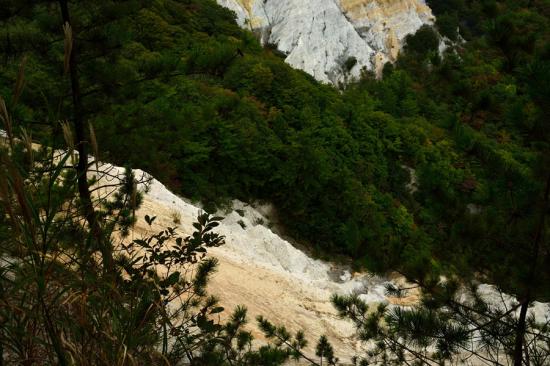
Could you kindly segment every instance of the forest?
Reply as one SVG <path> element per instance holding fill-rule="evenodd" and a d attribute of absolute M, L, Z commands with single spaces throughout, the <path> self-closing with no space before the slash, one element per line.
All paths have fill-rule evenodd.
<path fill-rule="evenodd" d="M 117 256 L 114 235 L 131 227 L 139 200 L 130 168 L 146 170 L 179 195 L 201 202 L 210 214 L 236 200 L 273 203 L 285 232 L 319 258 L 331 258 L 374 273 L 398 272 L 424 291 L 422 303 L 416 310 L 366 309 L 354 296 L 334 296 L 335 308 L 356 324 L 360 338 L 378 344 L 372 354 L 358 356 L 356 365 L 451 365 L 459 352 L 470 352 L 489 365 L 548 365 L 550 361 L 550 323 L 539 324 L 527 316 L 533 302 L 550 302 L 550 0 L 428 0 L 438 20 L 409 36 L 396 64 L 385 65 L 381 78 L 366 70 L 361 79 L 339 87 L 320 83 L 304 72 L 290 68 L 276 48 L 261 45 L 253 33 L 237 26 L 233 13 L 210 0 L 111 0 L 59 1 L 3 0 L 0 9 L 0 113 L 6 138 L 0 149 L 0 264 L 0 305 L 0 365 L 104 365 L 190 364 L 197 365 L 280 365 L 294 356 L 318 365 L 337 364 L 330 343 L 320 338 L 316 358 L 304 354 L 304 334 L 291 335 L 281 326 L 260 318 L 260 327 L 274 343 L 251 351 L 252 335 L 243 329 L 247 310 L 237 307 L 227 324 L 216 324 L 205 315 L 223 311 L 203 289 L 216 262 L 203 256 L 208 247 L 221 245 L 223 239 L 215 234 L 217 218 L 206 213 L 198 218 L 195 235 L 177 240 L 178 249 L 162 249 L 178 235 L 169 229 L 135 245 L 152 251 L 144 260 L 131 250 Z M 127 176 L 113 202 L 92 202 L 86 172 L 94 166 L 62 149 L 127 167 Z M 492 309 L 474 294 L 478 283 L 493 283 L 517 301 L 511 310 Z M 194 278 L 152 274 L 152 266 L 169 263 L 201 267 Z M 470 307 L 456 300 L 458 290 L 468 287 L 476 301 Z M 184 293 L 190 300 L 168 316 L 166 304 Z M 437 47 L 442 36 L 450 44 L 442 54 Z M 69 322 L 62 312 L 69 312 L 78 322 Z M 57 255 L 66 266 L 51 265 Z M 487 349 L 502 349 L 503 355 L 494 355 Z M 397 297 L 408 289 L 392 288 Z M 94 354 L 86 361 L 77 354 Z M 471 346 L 474 335 L 481 346 Z"/>

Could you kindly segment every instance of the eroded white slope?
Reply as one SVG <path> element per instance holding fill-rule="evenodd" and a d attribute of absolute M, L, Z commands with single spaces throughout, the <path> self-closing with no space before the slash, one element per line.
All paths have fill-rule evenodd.
<path fill-rule="evenodd" d="M 265 268 L 298 281 L 300 285 L 309 286 L 315 291 L 320 290 L 327 290 L 331 292 L 348 293 L 353 291 L 364 294 L 368 292 L 371 296 L 363 298 L 369 301 L 385 302 L 384 285 L 388 282 L 365 274 L 352 276 L 349 272 L 336 269 L 333 265 L 310 257 L 276 234 L 267 226 L 269 219 L 251 206 L 235 200 L 232 209 L 217 213 L 224 218 L 215 230 L 226 237 L 226 244 L 219 248 L 213 248 L 212 251 L 234 261 Z M 169 226 L 174 226 L 173 217 L 175 212 L 180 217 L 178 227 L 185 233 L 189 233 L 193 230 L 192 225 L 201 209 L 170 192 L 164 185 L 155 179 L 152 179 L 148 190 L 144 197 L 144 203 L 140 211 L 144 213 L 151 211 Z M 139 176 L 142 172 L 137 170 L 135 174 Z"/>
<path fill-rule="evenodd" d="M 434 18 L 424 0 L 218 0 L 219 4 L 236 12 L 238 23 L 260 34 L 262 41 L 277 45 L 278 49 L 287 55 L 286 62 L 294 67 L 305 71 L 321 81 L 337 84 L 360 76 L 362 69 L 379 71 L 385 62 L 395 60 L 405 37 L 419 29 L 423 24 L 433 24 Z M 348 71 L 345 63 L 353 57 L 358 62 Z"/>
<path fill-rule="evenodd" d="M 209 291 L 220 298 L 221 304 L 229 310 L 240 304 L 247 306 L 252 324 L 256 316 L 263 315 L 275 323 L 283 324 L 293 332 L 305 330 L 311 342 L 309 347 L 314 347 L 315 340 L 321 335 L 326 334 L 334 345 L 340 358 L 348 361 L 362 346 L 356 339 L 352 323 L 339 318 L 330 302 L 331 294 L 358 292 L 365 301 L 375 303 L 388 301 L 384 295 L 384 286 L 388 281 L 365 274 L 352 275 L 325 262 L 311 258 L 275 234 L 266 225 L 270 221 L 257 210 L 238 201 L 233 201 L 234 210 L 219 213 L 225 217 L 215 231 L 226 236 L 226 244 L 218 248 L 209 248 L 209 254 L 219 259 L 219 268 L 209 284 Z M 153 230 L 176 226 L 183 235 L 193 232 L 192 224 L 196 218 L 200 208 L 175 195 L 153 178 L 149 183 L 149 189 L 144 198 L 142 206 L 137 214 L 139 220 L 133 235 L 139 236 L 148 228 L 141 218 L 146 214 L 157 216 Z M 250 328 L 261 341 L 262 336 L 255 327 Z M 143 178 L 145 173 L 135 169 L 136 177 Z M 175 225 L 173 217 L 177 215 L 181 223 Z M 415 301 L 413 297 L 404 301 Z"/>
<path fill-rule="evenodd" d="M 218 258 L 220 263 L 219 269 L 210 282 L 209 289 L 211 293 L 219 296 L 222 304 L 229 310 L 238 305 L 246 305 L 252 320 L 258 315 L 263 315 L 274 322 L 285 325 L 293 332 L 304 329 L 311 341 L 310 348 L 319 336 L 325 334 L 334 345 L 338 357 L 346 361 L 358 352 L 363 352 L 361 343 L 357 341 L 352 323 L 339 319 L 330 302 L 331 295 L 335 293 L 345 294 L 353 292 L 358 293 L 363 300 L 372 304 L 389 302 L 395 305 L 412 305 L 419 299 L 415 295 L 402 299 L 387 298 L 383 292 L 387 283 L 404 283 L 401 278 L 383 279 L 363 274 L 351 274 L 325 262 L 311 258 L 274 233 L 266 226 L 270 219 L 261 207 L 257 209 L 235 200 L 232 209 L 220 213 L 224 218 L 216 231 L 226 236 L 226 245 L 208 250 L 209 254 Z M 142 206 L 137 214 L 139 220 L 132 235 L 139 236 L 149 228 L 142 219 L 146 214 L 156 217 L 154 231 L 176 226 L 182 235 L 193 233 L 192 224 L 200 211 L 199 207 L 173 194 L 164 185 L 141 170 L 134 170 L 136 180 L 147 183 L 138 186 L 143 190 L 148 186 Z M 492 285 L 480 285 L 480 295 L 494 307 L 511 306 L 514 301 L 513 297 L 498 292 Z M 100 166 L 100 171 L 107 172 L 99 181 L 108 179 L 111 184 L 123 175 L 124 169 L 105 164 Z M 548 304 L 535 303 L 529 312 L 540 322 L 546 322 L 550 316 Z M 100 192 L 104 197 L 113 191 L 112 187 Z M 260 340 L 262 335 L 252 326 L 252 330 Z"/>

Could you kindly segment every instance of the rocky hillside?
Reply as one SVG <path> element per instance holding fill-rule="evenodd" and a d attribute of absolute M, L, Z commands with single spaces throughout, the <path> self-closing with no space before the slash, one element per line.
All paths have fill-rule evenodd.
<path fill-rule="evenodd" d="M 402 283 L 400 279 L 384 279 L 364 273 L 351 273 L 343 267 L 311 258 L 274 233 L 269 228 L 273 212 L 270 206 L 253 207 L 236 200 L 232 204 L 232 208 L 219 212 L 224 218 L 216 231 L 225 236 L 226 244 L 218 248 L 210 248 L 208 254 L 219 260 L 219 267 L 209 284 L 209 291 L 218 298 L 226 309 L 231 310 L 240 304 L 246 306 L 251 319 L 263 315 L 279 324 L 280 319 L 285 319 L 285 325 L 292 333 L 305 329 L 309 340 L 315 340 L 325 334 L 336 348 L 338 357 L 345 362 L 362 349 L 356 335 L 352 322 L 339 318 L 330 301 L 331 294 L 343 294 L 356 293 L 367 303 L 388 303 L 401 304 L 414 302 L 417 298 L 413 296 L 401 299 L 385 297 L 385 285 L 389 283 Z M 137 169 L 134 173 L 139 181 L 149 181 L 140 189 L 147 187 L 141 208 L 137 213 L 138 221 L 131 236 L 137 239 L 152 229 L 142 220 L 145 215 L 156 216 L 153 231 L 175 226 L 178 232 L 187 235 L 193 232 L 193 224 L 201 208 L 175 195 L 157 180 Z M 100 169 L 121 178 L 125 169 L 105 164 Z M 250 328 L 258 342 L 264 343 L 263 333 L 251 321 Z M 310 354 L 314 354 L 314 341 L 305 350 Z"/>
<path fill-rule="evenodd" d="M 423 24 L 432 24 L 434 20 L 431 10 L 423 0 L 218 0 L 218 3 L 234 11 L 241 26 L 249 28 L 259 35 L 263 43 L 273 44 L 286 55 L 286 62 L 296 68 L 302 69 L 319 80 L 336 84 L 359 76 L 363 68 L 378 72 L 385 63 L 396 59 L 405 37 L 419 29 Z"/>
<path fill-rule="evenodd" d="M 312 258 L 279 236 L 270 229 L 274 213 L 271 205 L 253 206 L 234 199 L 231 207 L 216 213 L 224 217 L 216 231 L 225 237 L 225 245 L 209 249 L 208 255 L 218 259 L 219 267 L 209 283 L 208 289 L 228 311 L 239 305 L 246 306 L 251 319 L 263 315 L 277 323 L 284 318 L 286 328 L 293 332 L 305 330 L 309 339 L 314 340 L 325 334 L 335 347 L 336 354 L 345 365 L 356 355 L 363 353 L 373 345 L 361 342 L 351 321 L 340 318 L 330 300 L 332 294 L 356 294 L 368 305 L 387 304 L 392 308 L 399 307 L 408 308 L 418 303 L 419 293 L 415 290 L 402 297 L 391 297 L 386 292 L 386 285 L 407 287 L 412 285 L 399 275 L 390 273 L 385 279 L 368 273 L 352 273 L 343 266 Z M 201 209 L 199 203 L 193 203 L 174 194 L 151 175 L 138 169 L 134 171 L 140 190 L 144 193 L 142 205 L 136 214 L 139 219 L 131 232 L 131 238 L 145 237 L 151 233 L 174 226 L 180 234 L 189 235 L 195 230 L 192 225 Z M 114 191 L 111 183 L 123 181 L 124 169 L 110 164 L 100 164 L 100 174 L 94 177 L 100 185 L 108 181 L 107 188 L 101 191 L 101 196 L 110 196 Z M 511 307 L 515 299 L 498 291 L 494 286 L 483 284 L 479 286 L 479 294 L 493 307 Z M 548 321 L 549 304 L 534 302 L 528 315 L 540 322 Z M 262 333 L 252 321 L 249 327 L 259 344 L 267 342 Z M 145 215 L 156 216 L 155 224 L 150 228 L 143 219 Z M 307 353 L 314 354 L 316 345 L 312 342 L 305 349 Z M 230 310 L 220 316 L 227 317 Z M 472 365 L 484 365 L 472 361 Z"/>

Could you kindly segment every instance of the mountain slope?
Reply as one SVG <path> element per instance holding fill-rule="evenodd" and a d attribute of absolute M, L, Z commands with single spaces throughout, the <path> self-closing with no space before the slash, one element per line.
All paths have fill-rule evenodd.
<path fill-rule="evenodd" d="M 260 314 L 277 323 L 283 319 L 287 328 L 293 333 L 305 329 L 307 338 L 312 341 L 325 334 L 334 346 L 337 356 L 343 362 L 349 362 L 354 355 L 360 354 L 373 345 L 359 340 L 352 322 L 339 317 L 330 300 L 332 294 L 356 294 L 369 305 L 389 304 L 391 308 L 399 306 L 406 309 L 419 302 L 418 290 L 401 297 L 392 297 L 386 294 L 386 285 L 403 286 L 407 282 L 399 275 L 392 275 L 387 278 L 378 277 L 365 272 L 352 274 L 341 266 L 312 258 L 268 229 L 270 217 L 268 207 L 256 207 L 234 200 L 231 208 L 217 213 L 225 217 L 215 231 L 225 236 L 226 244 L 216 248 L 209 248 L 208 255 L 219 259 L 219 267 L 208 286 L 210 292 L 220 299 L 221 304 L 228 310 L 240 305 L 246 306 L 251 320 Z M 200 205 L 191 203 L 174 194 L 160 182 L 141 170 L 133 170 L 138 181 L 147 183 L 138 185 L 144 193 L 142 205 L 136 213 L 138 220 L 131 234 L 134 239 L 170 227 L 175 227 L 181 234 L 188 235 L 194 231 L 193 223 L 201 210 Z M 515 299 L 498 291 L 494 286 L 481 284 L 479 294 L 494 307 L 511 307 Z M 529 311 L 530 316 L 540 322 L 547 321 L 550 308 L 548 303 L 534 302 Z M 113 179 L 122 181 L 125 169 L 102 163 L 100 171 L 109 171 L 111 185 Z M 266 340 L 255 325 L 250 325 L 250 329 L 261 344 Z M 145 215 L 156 216 L 155 223 L 150 227 L 143 219 Z M 305 350 L 312 355 L 315 351 L 313 342 Z M 221 316 L 229 316 L 229 310 Z"/>

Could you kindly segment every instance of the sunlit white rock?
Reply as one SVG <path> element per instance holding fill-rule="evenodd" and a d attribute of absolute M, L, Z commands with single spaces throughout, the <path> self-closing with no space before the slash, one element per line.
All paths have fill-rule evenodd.
<path fill-rule="evenodd" d="M 424 0 L 218 0 L 219 4 L 234 11 L 239 24 L 260 34 L 262 42 L 275 44 L 280 51 L 287 55 L 286 62 L 294 67 L 305 71 L 321 81 L 335 84 L 359 77 L 363 69 L 378 72 L 386 62 L 395 60 L 406 36 L 415 32 L 424 24 L 433 24 L 434 18 Z M 350 63 L 351 69 L 346 68 L 346 60 L 356 59 L 356 64 Z"/>

